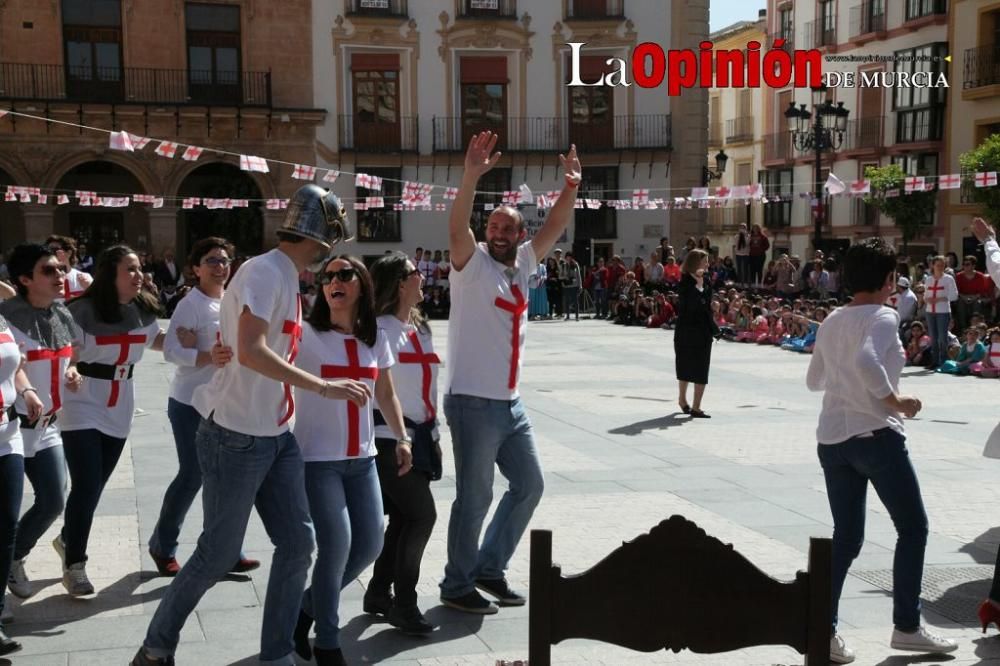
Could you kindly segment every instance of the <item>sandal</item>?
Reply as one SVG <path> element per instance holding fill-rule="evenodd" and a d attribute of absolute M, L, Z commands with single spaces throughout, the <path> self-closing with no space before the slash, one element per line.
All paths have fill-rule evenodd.
<path fill-rule="evenodd" d="M 711 416 L 703 411 L 699 409 L 692 409 L 691 414 L 692 418 L 711 418 Z"/>

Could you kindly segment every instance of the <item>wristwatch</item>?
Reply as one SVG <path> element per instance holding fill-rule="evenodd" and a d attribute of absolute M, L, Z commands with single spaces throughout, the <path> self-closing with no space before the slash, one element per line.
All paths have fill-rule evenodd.
<path fill-rule="evenodd" d="M 405 437 L 397 439 L 397 443 L 404 443 L 408 444 L 412 446 L 412 440 L 407 437 Z"/>

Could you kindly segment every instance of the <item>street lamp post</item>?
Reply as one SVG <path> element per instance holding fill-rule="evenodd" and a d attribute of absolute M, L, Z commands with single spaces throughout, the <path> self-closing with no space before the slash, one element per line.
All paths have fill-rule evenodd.
<path fill-rule="evenodd" d="M 711 181 L 721 179 L 729 159 L 723 150 L 722 150 L 715 156 L 716 166 L 716 170 L 712 171 L 707 165 L 703 166 L 702 183 L 702 187 L 707 187 Z"/>
<path fill-rule="evenodd" d="M 798 109 L 792 101 L 784 114 L 789 123 L 789 129 L 793 146 L 802 153 L 811 150 L 815 152 L 815 184 L 816 208 L 814 212 L 814 250 L 822 250 L 822 228 L 828 209 L 823 203 L 823 190 L 824 184 L 821 177 L 822 157 L 824 152 L 829 150 L 836 151 L 842 146 L 846 130 L 849 112 L 840 101 L 836 106 L 830 101 L 824 99 L 828 87 L 824 85 L 813 89 L 815 113 L 808 112 L 804 103 Z"/>

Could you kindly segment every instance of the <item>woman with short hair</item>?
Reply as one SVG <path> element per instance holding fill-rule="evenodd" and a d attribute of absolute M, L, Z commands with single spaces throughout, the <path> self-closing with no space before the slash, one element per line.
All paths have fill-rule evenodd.
<path fill-rule="evenodd" d="M 678 304 L 674 338 L 676 376 L 679 384 L 679 405 L 684 413 L 696 418 L 711 418 L 700 408 L 708 379 L 712 345 L 719 331 L 711 313 L 712 287 L 705 278 L 708 265 L 708 255 L 703 251 L 695 248 L 688 252 L 681 269 L 682 275 L 678 290 Z M 694 396 L 693 405 L 688 405 L 687 390 L 690 383 L 694 383 Z"/>

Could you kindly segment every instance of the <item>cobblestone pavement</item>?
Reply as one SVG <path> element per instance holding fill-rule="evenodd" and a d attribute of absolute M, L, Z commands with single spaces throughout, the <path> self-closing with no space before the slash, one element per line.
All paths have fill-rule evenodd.
<path fill-rule="evenodd" d="M 772 348 L 718 343 L 705 408 L 714 418 L 692 422 L 678 412 L 671 332 L 621 327 L 586 321 L 531 323 L 522 392 L 533 423 L 546 474 L 546 492 L 530 526 L 554 531 L 554 556 L 567 574 L 587 568 L 624 540 L 633 538 L 673 514 L 682 514 L 735 548 L 772 576 L 788 580 L 805 564 L 809 536 L 830 536 L 831 522 L 813 436 L 820 398 L 803 388 L 807 357 Z M 1000 463 L 980 457 L 981 448 L 1000 415 L 1000 382 L 907 371 L 903 389 L 922 398 L 926 411 L 906 426 L 931 523 L 925 578 L 925 619 L 934 631 L 958 639 L 961 648 L 952 658 L 930 658 L 891 651 L 891 566 L 895 532 L 884 509 L 871 492 L 865 546 L 846 585 L 842 607 L 842 633 L 858 654 L 857 664 L 1000 664 L 1000 639 L 993 628 L 985 638 L 975 625 L 974 606 L 987 592 L 1000 533 Z M 177 466 L 165 410 L 171 367 L 154 353 L 137 372 L 139 414 L 129 444 L 103 498 L 94 525 L 88 569 L 98 593 L 90 599 L 72 599 L 63 594 L 56 555 L 49 545 L 56 528 L 31 556 L 26 567 L 40 592 L 24 603 L 7 595 L 17 620 L 8 628 L 26 647 L 10 663 L 49 666 L 126 664 L 139 644 L 167 581 L 158 577 L 145 549 L 165 489 Z M 361 600 L 368 573 L 346 590 L 341 612 L 345 652 L 351 663 L 492 665 L 497 659 L 527 659 L 527 608 L 507 609 L 487 618 L 470 617 L 439 606 L 436 586 L 444 565 L 446 524 L 455 487 L 448 459 L 445 479 L 434 485 L 439 520 L 424 560 L 420 605 L 440 629 L 428 639 L 407 638 L 361 614 Z M 181 665 L 255 664 L 271 546 L 255 515 L 246 539 L 246 550 L 266 564 L 248 577 L 231 577 L 211 589 L 185 627 L 177 659 Z M 734 665 L 803 664 L 802 657 L 789 648 L 763 647 L 720 655 L 637 653 L 592 642 L 575 640 L 553 647 L 553 660 L 568 664 L 676 663 Z M 526 534 L 508 573 L 514 587 L 528 588 L 528 539 Z M 200 506 L 195 506 L 183 532 L 180 559 L 188 557 L 199 534 Z M 754 608 L 721 609 L 716 623 L 722 633 Z M 439 351 L 445 350 L 446 322 L 433 326 Z"/>

